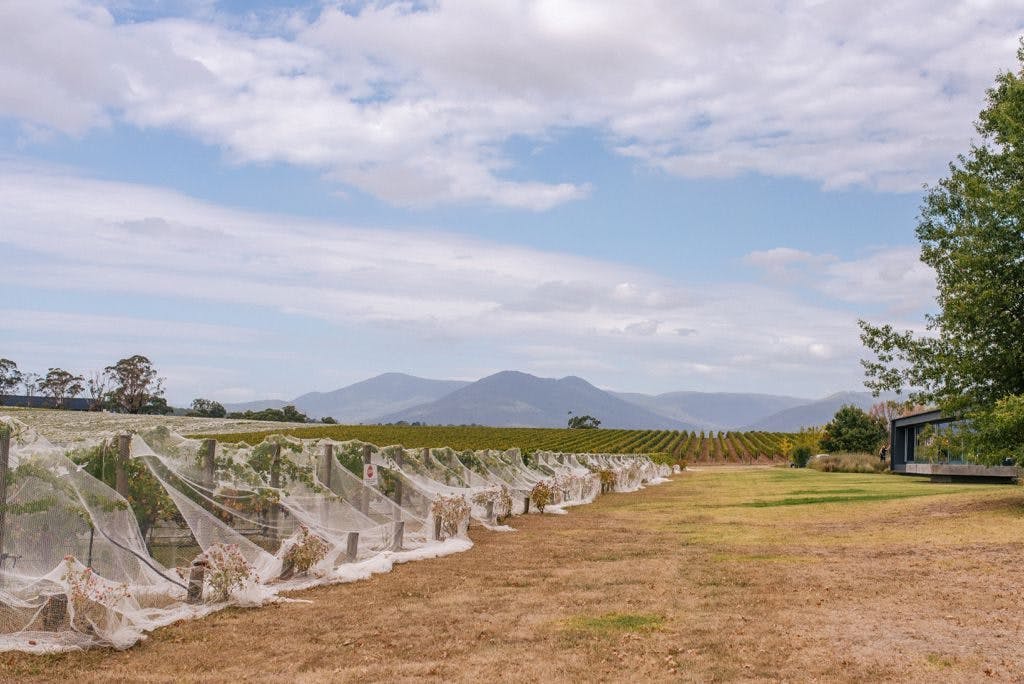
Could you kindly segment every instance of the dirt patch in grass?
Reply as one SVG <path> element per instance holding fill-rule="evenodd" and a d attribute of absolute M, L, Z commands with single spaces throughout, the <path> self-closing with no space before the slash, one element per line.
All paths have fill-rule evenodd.
<path fill-rule="evenodd" d="M 505 534 L 473 530 L 475 548 L 457 556 L 408 564 L 364 582 L 320 588 L 295 594 L 313 603 L 286 603 L 253 610 L 229 610 L 205 619 L 163 628 L 129 652 L 97 651 L 50 656 L 0 655 L 0 680 L 263 681 L 632 681 L 719 680 L 968 681 L 1024 678 L 1024 599 L 1019 589 L 1019 560 L 1024 552 L 1024 489 L 992 486 L 950 488 L 892 476 L 733 468 L 704 470 L 634 494 L 612 494 L 563 516 L 535 516 L 513 520 L 519 531 Z M 837 489 L 862 489 L 881 497 L 812 506 L 742 507 L 743 502 L 791 497 L 797 492 L 828 496 Z"/>

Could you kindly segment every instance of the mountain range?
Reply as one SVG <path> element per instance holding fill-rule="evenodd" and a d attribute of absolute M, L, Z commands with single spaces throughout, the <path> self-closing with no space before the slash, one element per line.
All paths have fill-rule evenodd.
<path fill-rule="evenodd" d="M 278 408 L 291 404 L 314 420 L 329 416 L 342 424 L 368 424 L 402 422 L 442 425 L 476 424 L 493 426 L 564 427 L 571 415 L 589 415 L 600 419 L 602 428 L 794 431 L 802 427 L 827 423 L 841 405 L 852 404 L 866 409 L 879 400 L 866 392 L 842 392 L 817 400 L 790 396 L 750 393 L 712 393 L 684 391 L 653 395 L 605 391 L 578 377 L 542 378 L 516 371 L 503 371 L 473 382 L 426 379 L 399 373 L 386 373 L 333 391 L 304 393 L 291 401 L 268 400 L 224 405 L 229 412 Z"/>

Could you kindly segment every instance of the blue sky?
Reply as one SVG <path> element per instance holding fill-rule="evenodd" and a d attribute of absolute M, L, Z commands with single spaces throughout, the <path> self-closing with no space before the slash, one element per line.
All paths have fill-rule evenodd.
<path fill-rule="evenodd" d="M 650 0 L 630 5 L 547 0 L 517 2 L 336 3 L 96 2 L 5 2 L 0 20 L 0 252 L 3 256 L 0 353 L 31 372 L 57 365 L 86 374 L 131 353 L 147 354 L 166 377 L 168 398 L 181 405 L 200 395 L 228 402 L 328 390 L 392 369 L 429 377 L 474 379 L 509 367 L 548 376 L 580 375 L 605 388 L 650 392 L 690 389 L 819 395 L 860 386 L 858 317 L 919 328 L 934 296 L 933 275 L 918 262 L 913 230 L 922 184 L 935 182 L 972 139 L 972 122 L 997 71 L 1013 68 L 1024 13 L 1014 2 L 987 6 L 906 2 L 866 10 L 834 4 L 781 3 L 754 11 L 745 3 L 700 6 Z"/>

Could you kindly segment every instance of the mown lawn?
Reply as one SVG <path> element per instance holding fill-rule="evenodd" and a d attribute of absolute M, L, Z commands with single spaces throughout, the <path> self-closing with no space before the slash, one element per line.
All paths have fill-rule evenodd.
<path fill-rule="evenodd" d="M 1024 544 L 1024 491 L 1020 487 L 944 485 L 886 475 L 852 475 L 777 468 L 708 468 L 676 477 L 672 482 L 637 493 L 609 495 L 565 515 L 514 519 L 517 533 L 472 532 L 477 546 L 462 555 L 405 565 L 368 581 L 311 590 L 296 597 L 314 601 L 224 612 L 201 621 L 167 627 L 127 653 L 100 651 L 43 657 L 0 654 L 0 674 L 4 679 L 269 680 L 490 680 L 528 682 L 546 680 L 940 680 L 1019 679 L 1024 677 L 1024 606 L 1017 577 Z"/>

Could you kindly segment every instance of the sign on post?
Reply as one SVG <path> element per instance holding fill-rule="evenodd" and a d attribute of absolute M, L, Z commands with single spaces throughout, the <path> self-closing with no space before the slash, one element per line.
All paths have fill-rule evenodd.
<path fill-rule="evenodd" d="M 366 486 L 377 486 L 378 482 L 377 466 L 371 463 L 365 463 L 363 467 L 363 481 Z"/>

